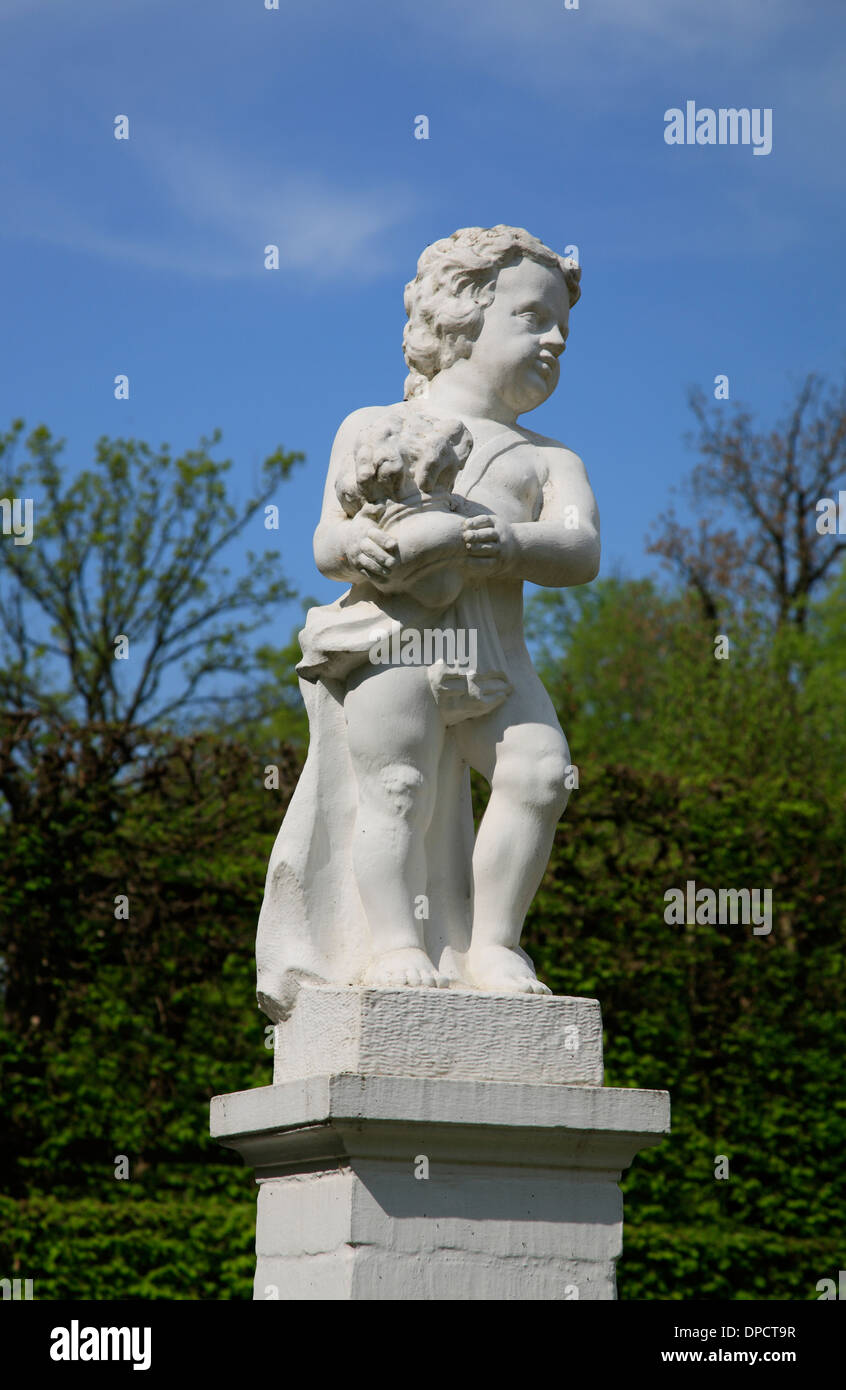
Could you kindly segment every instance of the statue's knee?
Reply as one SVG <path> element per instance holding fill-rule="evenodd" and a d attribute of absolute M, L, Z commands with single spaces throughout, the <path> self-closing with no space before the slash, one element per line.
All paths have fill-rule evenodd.
<path fill-rule="evenodd" d="M 556 818 L 562 814 L 569 797 L 568 774 L 570 766 L 566 744 L 551 746 L 527 747 L 514 751 L 508 760 L 508 765 L 496 770 L 500 773 L 494 777 L 494 785 L 499 786 L 512 796 L 533 809 L 546 813 Z"/>

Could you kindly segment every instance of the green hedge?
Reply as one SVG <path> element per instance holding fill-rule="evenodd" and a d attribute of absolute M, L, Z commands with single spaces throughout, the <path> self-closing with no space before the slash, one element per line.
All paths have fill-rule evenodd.
<path fill-rule="evenodd" d="M 625 1224 L 623 1256 L 617 1267 L 618 1295 L 621 1300 L 775 1300 L 802 1301 L 819 1299 L 816 1285 L 823 1277 L 837 1279 L 837 1271 L 843 1265 L 844 1245 L 836 1238 L 805 1239 L 758 1229 L 709 1226 L 676 1227 L 633 1220 Z"/>
<path fill-rule="evenodd" d="M 44 1194 L 21 1201 L 0 1197 L 0 1267 L 7 1277 L 33 1278 L 35 1298 L 47 1300 L 67 1299 L 222 1300 L 251 1298 L 254 1269 L 255 1198 L 247 1187 L 235 1197 L 211 1195 L 200 1200 L 154 1199 L 126 1188 L 110 1200 L 63 1200 Z M 813 1300 L 820 1297 L 815 1286 L 821 1278 L 835 1278 L 843 1262 L 844 1248 L 836 1238 L 804 1239 L 757 1229 L 714 1226 L 672 1227 L 652 1222 L 639 1223 L 635 1216 L 625 1224 L 624 1254 L 617 1267 L 620 1300 Z"/>
<path fill-rule="evenodd" d="M 251 1176 L 245 1173 L 249 1185 L 237 1198 L 212 1196 L 190 1201 L 175 1197 L 154 1199 L 125 1185 L 108 1202 L 89 1198 L 63 1200 L 43 1193 L 21 1201 L 0 1196 L 0 1275 L 33 1279 L 35 1299 L 250 1300 L 255 1266 L 255 1190 Z"/>

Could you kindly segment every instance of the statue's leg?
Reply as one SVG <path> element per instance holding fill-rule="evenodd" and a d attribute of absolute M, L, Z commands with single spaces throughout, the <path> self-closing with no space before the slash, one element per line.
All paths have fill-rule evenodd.
<path fill-rule="evenodd" d="M 547 865 L 556 827 L 567 801 L 566 770 L 569 764 L 569 749 L 548 696 L 535 672 L 520 671 L 514 692 L 500 708 L 486 717 L 455 727 L 461 755 L 491 783 L 490 798 L 477 835 L 473 861 L 474 901 L 472 937 L 468 961 L 472 977 L 482 989 L 512 992 L 547 993 L 519 945 L 524 919 Z"/>
<path fill-rule="evenodd" d="M 429 685 L 425 666 L 371 666 L 358 670 L 349 681 L 344 704 L 350 752 L 358 784 L 358 807 L 353 845 L 353 859 L 357 884 L 372 936 L 374 955 L 364 982 L 376 985 L 447 985 L 423 949 L 421 901 L 428 885 L 424 838 L 435 804 L 438 765 L 444 736 L 441 718 Z"/>

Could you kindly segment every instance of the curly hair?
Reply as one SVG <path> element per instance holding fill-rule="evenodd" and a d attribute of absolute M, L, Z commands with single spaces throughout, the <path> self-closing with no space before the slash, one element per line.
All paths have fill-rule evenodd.
<path fill-rule="evenodd" d="M 462 357 L 470 357 L 472 345 L 481 330 L 485 308 L 493 301 L 497 272 L 525 257 L 561 272 L 566 282 L 571 307 L 579 300 L 581 270 L 575 260 L 562 257 L 523 229 L 500 224 L 492 228 L 471 227 L 461 229 L 427 247 L 419 258 L 416 277 L 405 286 L 404 303 L 408 318 L 403 337 L 404 356 L 410 371 L 405 383 L 405 400 L 424 395 L 429 380 Z"/>
<path fill-rule="evenodd" d="M 412 480 L 421 493 L 431 494 L 437 489 L 450 490 L 457 474 L 472 450 L 473 442 L 470 433 L 459 419 L 435 420 L 416 409 L 412 411 L 396 408 L 384 413 L 361 429 L 354 444 L 351 460 L 343 467 L 336 484 L 336 493 L 347 515 L 354 516 L 366 502 L 376 503 L 396 499 Z"/>

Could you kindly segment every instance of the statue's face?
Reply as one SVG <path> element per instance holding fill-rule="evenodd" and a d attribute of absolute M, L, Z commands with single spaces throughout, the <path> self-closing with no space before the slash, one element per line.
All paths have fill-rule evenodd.
<path fill-rule="evenodd" d="M 560 369 L 557 359 L 564 349 L 569 330 L 569 294 L 563 274 L 524 257 L 520 262 L 502 269 L 497 276 L 493 303 L 485 309 L 482 329 L 473 344 L 470 357 L 472 365 L 496 391 L 502 401 L 517 415 L 536 408 L 550 397 L 558 382 Z"/>

